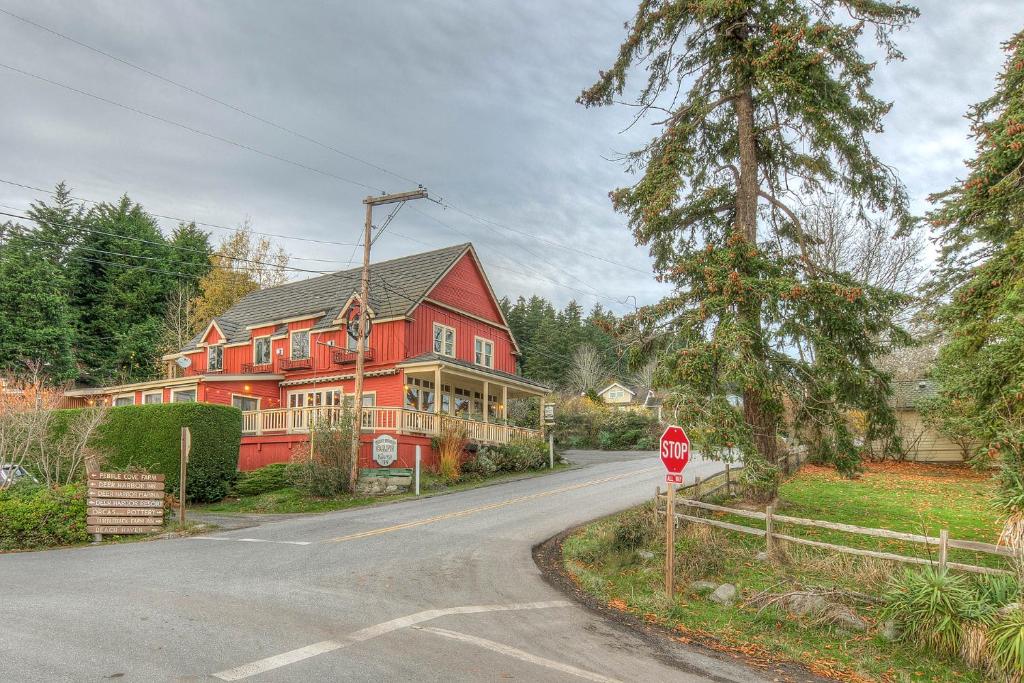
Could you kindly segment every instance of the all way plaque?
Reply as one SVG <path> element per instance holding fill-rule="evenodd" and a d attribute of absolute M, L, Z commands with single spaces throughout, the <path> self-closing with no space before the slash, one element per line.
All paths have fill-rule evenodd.
<path fill-rule="evenodd" d="M 163 520 L 164 475 L 139 472 L 100 472 L 88 476 L 87 530 L 100 540 L 103 534 L 116 535 L 150 533 L 160 530 Z"/>

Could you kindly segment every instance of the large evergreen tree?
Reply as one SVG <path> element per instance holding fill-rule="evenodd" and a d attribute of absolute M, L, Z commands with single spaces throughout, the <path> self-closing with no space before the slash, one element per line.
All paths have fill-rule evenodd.
<path fill-rule="evenodd" d="M 88 384 L 145 380 L 156 376 L 162 337 L 162 321 L 169 295 L 183 278 L 188 280 L 188 274 L 177 270 L 179 264 L 155 220 L 125 195 L 115 204 L 102 203 L 93 207 L 82 221 L 82 234 L 69 253 L 71 279 L 71 301 L 76 313 L 76 350 L 83 370 L 81 380 Z"/>
<path fill-rule="evenodd" d="M 968 112 L 977 153 L 968 163 L 968 177 L 930 199 L 938 205 L 928 216 L 939 237 L 941 250 L 934 293 L 947 299 L 938 316 L 946 337 L 935 373 L 942 389 L 935 408 L 941 422 L 976 440 L 985 453 L 1003 458 L 1003 480 L 1006 506 L 1018 522 L 1024 514 L 1024 30 L 1006 43 L 1007 59 L 994 94 Z"/>
<path fill-rule="evenodd" d="M 674 401 L 703 454 L 724 457 L 735 446 L 743 451 L 748 473 L 769 497 L 775 492 L 785 396 L 794 402 L 800 426 L 810 427 L 817 455 L 852 470 L 858 461 L 857 445 L 847 425 L 847 410 L 860 409 L 868 414 L 869 438 L 893 437 L 895 420 L 887 406 L 888 381 L 871 359 L 907 337 L 891 320 L 905 302 L 901 295 L 860 282 L 846 272 L 824 268 L 807 257 L 806 238 L 791 202 L 809 191 L 826 187 L 850 197 L 865 221 L 875 212 L 906 222 L 907 202 L 904 187 L 870 149 L 867 138 L 881 130 L 881 119 L 891 106 L 869 93 L 874 65 L 858 52 L 862 34 L 869 30 L 888 59 L 902 58 L 890 36 L 917 16 L 915 8 L 880 0 L 642 0 L 613 66 L 578 98 L 586 106 L 609 105 L 624 92 L 635 68 L 647 71 L 637 94 L 638 118 L 657 112 L 659 132 L 647 146 L 629 156 L 631 170 L 642 173 L 635 185 L 612 192 L 613 206 L 627 215 L 637 242 L 649 246 L 660 278 L 675 285 L 675 293 L 644 312 L 643 324 L 669 335 L 662 380 L 675 386 Z M 728 398 L 735 393 L 743 397 L 738 410 Z"/>
<path fill-rule="evenodd" d="M 76 372 L 72 348 L 74 329 L 67 295 L 68 287 L 61 268 L 54 259 L 52 244 L 40 238 L 39 231 L 29 230 L 22 226 L 9 223 L 0 225 L 0 372 L 19 373 L 25 371 L 27 362 L 37 364 L 42 374 L 52 380 L 61 381 L 74 379 Z"/>

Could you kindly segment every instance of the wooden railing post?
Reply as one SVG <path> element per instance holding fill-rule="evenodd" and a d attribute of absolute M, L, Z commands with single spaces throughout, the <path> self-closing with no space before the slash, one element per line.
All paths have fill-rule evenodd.
<path fill-rule="evenodd" d="M 699 501 L 701 496 L 701 478 L 696 476 L 694 486 L 694 492 L 693 499 L 694 499 Z"/>
<path fill-rule="evenodd" d="M 766 552 L 770 555 L 772 554 L 774 547 L 773 530 L 774 532 L 774 522 L 773 518 L 774 510 L 774 505 L 767 505 L 765 511 L 766 535 L 765 534 L 766 544 Z"/>
<path fill-rule="evenodd" d="M 725 462 L 725 471 L 726 483 L 725 488 L 727 496 L 731 494 L 731 481 L 730 464 Z"/>
<path fill-rule="evenodd" d="M 940 572 L 944 572 L 947 570 L 948 560 L 948 545 L 949 537 L 947 529 L 941 529 L 939 537 L 939 549 L 938 560 Z"/>

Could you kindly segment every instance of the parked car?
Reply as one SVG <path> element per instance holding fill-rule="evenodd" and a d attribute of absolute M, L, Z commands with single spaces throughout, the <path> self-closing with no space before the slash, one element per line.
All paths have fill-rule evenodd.
<path fill-rule="evenodd" d="M 26 481 L 34 483 L 38 483 L 37 479 L 23 467 L 19 465 L 5 464 L 7 465 L 0 465 L 0 488 L 2 488 L 19 481 Z"/>

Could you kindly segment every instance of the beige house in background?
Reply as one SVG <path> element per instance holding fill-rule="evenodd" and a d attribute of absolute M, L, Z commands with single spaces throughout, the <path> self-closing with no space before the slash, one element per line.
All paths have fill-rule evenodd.
<path fill-rule="evenodd" d="M 916 380 L 900 380 L 892 382 L 893 390 L 892 406 L 895 412 L 906 451 L 906 459 L 910 461 L 931 462 L 962 462 L 973 449 L 973 445 L 966 441 L 964 446 L 926 425 L 919 409 L 922 401 L 935 396 L 936 390 L 931 381 L 923 379 Z"/>
<path fill-rule="evenodd" d="M 596 393 L 612 409 L 636 411 L 645 410 L 652 412 L 658 420 L 662 422 L 662 399 L 653 389 L 629 385 L 618 382 L 614 382 Z"/>

